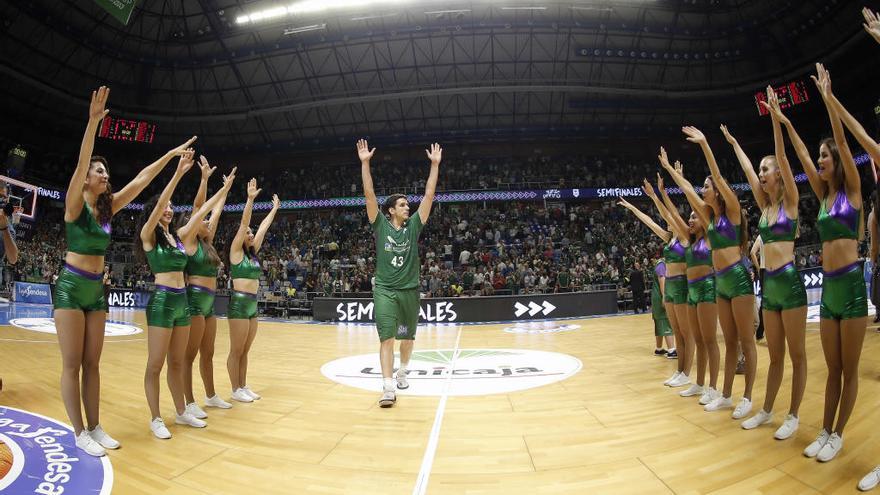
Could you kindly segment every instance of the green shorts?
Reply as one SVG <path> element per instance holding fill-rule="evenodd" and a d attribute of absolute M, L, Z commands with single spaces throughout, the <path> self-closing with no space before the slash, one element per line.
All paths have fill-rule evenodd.
<path fill-rule="evenodd" d="M 210 317 L 214 315 L 214 309 L 215 291 L 198 285 L 189 285 L 187 288 L 187 294 L 191 316 L 202 316 L 206 318 Z"/>
<path fill-rule="evenodd" d="M 654 319 L 654 329 L 655 337 L 660 337 L 673 335 L 673 331 L 668 319 L 666 317 L 661 319 Z"/>
<path fill-rule="evenodd" d="M 661 298 L 657 297 L 656 299 L 652 298 L 651 304 L 652 318 L 655 320 L 668 318 L 665 307 Z"/>
<path fill-rule="evenodd" d="M 53 297 L 53 305 L 55 309 L 68 309 L 81 310 L 86 312 L 97 311 L 106 311 L 107 303 L 102 282 L 103 274 L 92 274 L 67 264 L 66 263 L 56 282 Z"/>
<path fill-rule="evenodd" d="M 804 285 L 793 263 L 793 261 L 773 271 L 767 270 L 764 275 L 762 283 L 763 286 L 761 308 L 768 311 L 781 311 L 801 307 L 807 305 L 807 297 Z"/>
<path fill-rule="evenodd" d="M 665 284 L 664 302 L 668 302 L 674 304 L 686 304 L 688 295 L 687 280 L 683 274 L 679 276 L 666 277 Z"/>
<path fill-rule="evenodd" d="M 748 270 L 743 263 L 739 261 L 721 270 L 716 272 L 715 278 L 716 296 L 723 299 L 730 300 L 740 296 L 749 295 L 754 295 L 754 287 Z"/>
<path fill-rule="evenodd" d="M 419 294 L 418 289 L 395 290 L 379 287 L 375 287 L 373 291 L 374 307 L 374 316 L 380 340 L 384 341 L 390 338 L 401 340 L 414 340 L 419 318 Z"/>
<path fill-rule="evenodd" d="M 234 291 L 229 303 L 227 314 L 227 319 L 249 319 L 257 317 L 258 313 L 258 299 L 257 295 L 238 291 Z"/>
<path fill-rule="evenodd" d="M 714 272 L 707 275 L 693 280 L 688 280 L 688 296 L 687 303 L 691 306 L 696 306 L 701 303 L 716 303 L 715 277 Z"/>
<path fill-rule="evenodd" d="M 840 320 L 858 318 L 867 316 L 867 291 L 862 269 L 862 265 L 860 261 L 841 269 L 830 272 L 824 273 L 823 278 L 820 311 L 820 318 Z"/>
<path fill-rule="evenodd" d="M 171 328 L 179 326 L 189 326 L 191 322 L 186 290 L 157 285 L 148 302 L 146 311 L 146 315 L 148 326 L 167 328 Z"/>

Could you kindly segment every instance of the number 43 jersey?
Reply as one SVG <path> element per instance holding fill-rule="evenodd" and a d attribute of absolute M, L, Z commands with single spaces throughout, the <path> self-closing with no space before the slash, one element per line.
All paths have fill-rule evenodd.
<path fill-rule="evenodd" d="M 420 263 L 418 249 L 418 239 L 423 226 L 419 215 L 416 210 L 398 231 L 380 211 L 372 225 L 376 242 L 376 286 L 394 290 L 413 289 L 419 286 Z"/>

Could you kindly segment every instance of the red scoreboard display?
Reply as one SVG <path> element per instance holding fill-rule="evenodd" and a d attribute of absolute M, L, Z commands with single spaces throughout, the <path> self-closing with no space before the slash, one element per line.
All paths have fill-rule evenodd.
<path fill-rule="evenodd" d="M 100 129 L 99 136 L 104 138 L 123 141 L 131 141 L 147 143 L 152 143 L 156 133 L 157 125 L 143 121 L 137 121 L 114 118 L 108 116 L 103 119 Z"/>
<path fill-rule="evenodd" d="M 781 109 L 786 109 L 809 101 L 809 95 L 806 89 L 806 84 L 802 81 L 792 81 L 787 84 L 775 87 L 774 90 L 779 100 Z M 760 115 L 768 115 L 768 111 L 759 103 L 762 101 L 767 101 L 766 92 L 762 90 L 755 93 L 755 103 L 758 109 Z"/>

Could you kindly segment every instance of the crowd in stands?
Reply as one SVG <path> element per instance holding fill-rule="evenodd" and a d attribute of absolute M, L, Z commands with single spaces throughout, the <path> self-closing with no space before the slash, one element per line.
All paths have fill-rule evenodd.
<path fill-rule="evenodd" d="M 647 271 L 662 249 L 658 239 L 634 218 L 616 206 L 613 198 L 569 203 L 522 202 L 438 204 L 420 240 L 422 292 L 435 296 L 458 296 L 582 290 L 627 286 L 627 278 L 635 260 Z M 360 208 L 282 211 L 269 233 L 261 255 L 267 288 L 279 291 L 288 285 L 299 291 L 322 293 L 369 292 L 372 286 L 374 247 L 365 212 Z M 637 185 L 654 164 L 581 156 L 560 157 L 539 154 L 519 159 L 454 156 L 444 161 L 437 191 L 561 187 L 604 187 Z M 300 164 L 286 168 L 276 175 L 257 174 L 258 183 L 264 184 L 264 201 L 275 191 L 284 199 L 322 198 L 360 195 L 359 170 L 355 160 L 338 164 Z M 17 280 L 52 281 L 63 264 L 64 240 L 62 209 L 43 203 L 31 235 L 20 241 L 22 256 L 14 271 Z M 114 286 L 145 287 L 152 278 L 149 268 L 132 262 L 131 242 L 138 232 L 139 212 L 127 210 L 113 218 L 113 241 L 107 258 Z M 396 162 L 381 154 L 372 174 L 380 195 L 395 192 L 419 193 L 424 187 L 425 162 Z M 814 215 L 801 215 L 797 260 L 798 268 L 818 266 L 822 263 Z M 226 214 L 216 237 L 216 247 L 223 254 L 237 224 L 236 216 Z M 198 184 L 198 174 L 192 172 L 180 185 L 174 199 L 176 204 L 189 204 Z M 732 182 L 745 181 L 737 163 L 721 159 L 720 164 Z M 818 204 L 812 194 L 802 194 L 801 212 L 818 212 Z M 757 236 L 757 209 L 747 208 L 752 240 Z M 233 188 L 229 203 L 243 201 L 244 187 Z M 47 155 L 47 167 L 64 168 L 58 155 Z M 142 197 L 158 192 L 164 181 L 155 181 Z M 686 219 L 689 212 L 681 195 L 674 197 Z M 220 288 L 229 285 L 227 268 L 220 270 Z M 649 202 L 635 201 L 644 211 L 653 213 Z M 744 205 L 751 205 L 751 197 L 744 197 Z M 56 176 L 66 176 L 67 172 L 58 169 Z M 222 170 L 230 164 L 214 163 Z"/>
<path fill-rule="evenodd" d="M 533 202 L 441 204 L 434 211 L 420 239 L 420 254 L 422 262 L 421 291 L 428 295 L 445 297 L 587 290 L 615 288 L 626 290 L 629 272 L 636 261 L 647 270 L 663 248 L 658 238 L 610 200 L 561 204 Z M 302 291 L 327 294 L 371 291 L 375 256 L 372 232 L 362 208 L 337 210 L 302 210 L 280 214 L 269 232 L 260 255 L 267 290 L 281 291 L 289 287 Z M 38 222 L 27 240 L 19 240 L 22 257 L 14 269 L 17 280 L 52 282 L 62 266 L 64 238 L 61 208 L 42 208 Z M 147 287 L 153 277 L 147 267 L 132 262 L 131 245 L 139 214 L 126 212 L 113 218 L 114 239 L 107 257 L 115 287 Z M 227 213 L 218 230 L 215 245 L 225 259 L 227 245 L 237 226 L 237 217 Z M 821 265 L 820 246 L 812 245 L 800 250 L 797 263 L 801 268 Z M 803 218 L 800 226 L 802 247 L 816 236 L 811 219 Z M 224 265 L 220 271 L 219 287 L 229 286 L 228 271 Z M 751 211 L 750 228 L 755 231 L 758 218 Z M 643 210 L 649 211 L 649 203 L 642 203 Z"/>

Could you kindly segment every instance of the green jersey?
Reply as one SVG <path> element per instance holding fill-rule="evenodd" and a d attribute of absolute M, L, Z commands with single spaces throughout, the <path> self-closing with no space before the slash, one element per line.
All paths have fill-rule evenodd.
<path fill-rule="evenodd" d="M 400 229 L 395 229 L 389 220 L 380 212 L 371 226 L 374 232 L 376 243 L 376 286 L 387 289 L 398 290 L 417 288 L 419 284 L 420 264 L 418 249 L 418 238 L 423 226 L 418 212 L 410 216 Z"/>
<path fill-rule="evenodd" d="M 654 319 L 663 319 L 668 318 L 663 304 L 663 296 L 660 289 L 659 277 L 665 277 L 666 271 L 666 264 L 662 258 L 655 263 L 654 270 L 652 270 L 652 279 L 651 302 L 652 314 Z"/>
<path fill-rule="evenodd" d="M 558 282 L 559 287 L 564 288 L 568 288 L 570 284 L 570 277 L 568 273 L 564 271 L 558 274 L 557 282 Z"/>

